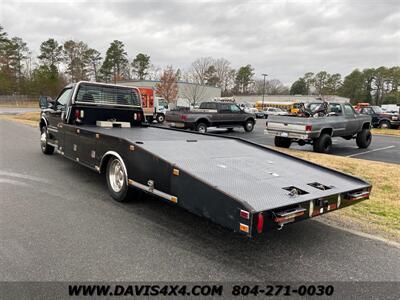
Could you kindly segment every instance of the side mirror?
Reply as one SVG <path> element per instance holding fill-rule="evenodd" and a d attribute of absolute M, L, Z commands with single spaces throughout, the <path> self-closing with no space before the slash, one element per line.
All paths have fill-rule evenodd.
<path fill-rule="evenodd" d="M 39 106 L 41 109 L 45 109 L 48 108 L 48 101 L 46 96 L 40 96 L 39 101 Z"/>
<path fill-rule="evenodd" d="M 42 109 L 52 108 L 54 105 L 54 100 L 47 96 L 40 96 L 39 101 L 39 107 Z"/>

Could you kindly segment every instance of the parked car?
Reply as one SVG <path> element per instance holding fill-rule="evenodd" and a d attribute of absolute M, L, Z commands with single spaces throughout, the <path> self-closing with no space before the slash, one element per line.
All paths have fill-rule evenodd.
<path fill-rule="evenodd" d="M 166 121 L 170 122 L 171 127 L 184 128 L 188 128 L 203 133 L 207 132 L 207 127 L 212 127 L 227 128 L 229 131 L 236 127 L 243 127 L 246 132 L 251 132 L 254 128 L 255 122 L 256 122 L 254 114 L 246 112 L 235 103 L 217 102 L 201 102 L 199 109 L 194 109 L 190 111 L 180 112 L 182 111 L 169 111 L 166 115 Z"/>
<path fill-rule="evenodd" d="M 357 103 L 354 107 L 354 109 L 357 113 L 361 113 L 360 112 L 362 108 L 370 106 L 370 103 L 362 102 L 361 103 Z"/>
<path fill-rule="evenodd" d="M 255 114 L 258 112 L 259 112 L 257 108 L 245 106 L 240 106 L 246 113 Z"/>
<path fill-rule="evenodd" d="M 256 119 L 257 118 L 265 118 L 265 112 L 263 111 L 259 111 L 255 112 Z"/>
<path fill-rule="evenodd" d="M 400 114 L 394 114 L 385 112 L 378 106 L 370 106 L 366 107 L 363 107 L 360 111 L 361 114 L 365 114 L 371 116 L 372 120 L 372 126 L 374 127 L 385 128 L 398 128 L 400 125 Z"/>
<path fill-rule="evenodd" d="M 271 107 L 269 107 L 264 110 L 264 115 L 288 115 L 288 112 L 283 110 L 279 108 Z"/>

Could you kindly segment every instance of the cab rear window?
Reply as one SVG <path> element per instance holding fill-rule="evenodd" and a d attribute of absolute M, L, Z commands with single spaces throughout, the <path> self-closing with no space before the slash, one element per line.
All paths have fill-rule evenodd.
<path fill-rule="evenodd" d="M 140 106 L 140 99 L 139 95 L 135 89 L 128 88 L 115 86 L 101 86 L 89 84 L 81 84 L 79 87 L 76 99 L 76 102 L 91 104 L 107 105 L 120 106 Z"/>

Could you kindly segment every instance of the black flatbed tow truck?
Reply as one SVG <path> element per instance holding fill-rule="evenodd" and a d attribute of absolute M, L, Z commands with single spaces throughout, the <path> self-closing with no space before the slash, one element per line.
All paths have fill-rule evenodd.
<path fill-rule="evenodd" d="M 106 174 L 107 183 L 111 196 L 118 201 L 124 201 L 134 197 L 136 192 L 143 191 L 215 222 L 227 228 L 250 237 L 299 221 L 339 209 L 369 198 L 371 185 L 362 179 L 321 166 L 239 138 L 185 131 L 147 124 L 140 106 L 140 94 L 136 88 L 88 82 L 80 82 L 66 87 L 52 104 L 45 97 L 41 97 L 42 114 L 40 123 L 42 152 L 46 154 L 56 152 L 97 172 Z"/>

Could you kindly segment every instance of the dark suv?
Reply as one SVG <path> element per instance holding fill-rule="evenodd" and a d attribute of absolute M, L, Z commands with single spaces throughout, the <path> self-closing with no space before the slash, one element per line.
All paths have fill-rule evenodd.
<path fill-rule="evenodd" d="M 369 106 L 367 107 L 363 107 L 360 111 L 361 114 L 366 114 L 371 116 L 372 120 L 372 126 L 374 127 L 385 128 L 398 128 L 400 125 L 400 115 L 398 114 L 392 114 L 386 113 L 378 106 Z"/>

